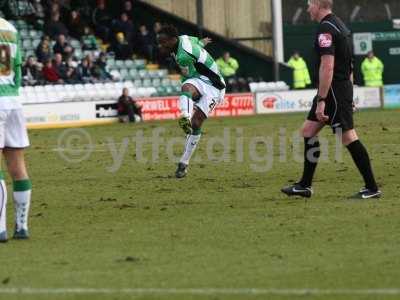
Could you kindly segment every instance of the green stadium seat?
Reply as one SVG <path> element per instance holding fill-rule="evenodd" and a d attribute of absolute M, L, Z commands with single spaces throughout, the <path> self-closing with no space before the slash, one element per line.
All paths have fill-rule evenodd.
<path fill-rule="evenodd" d="M 139 75 L 137 70 L 135 69 L 130 69 L 129 71 L 129 75 L 131 79 L 135 79 L 139 78 Z"/>
<path fill-rule="evenodd" d="M 135 67 L 138 69 L 144 69 L 146 65 L 146 64 L 145 60 L 141 59 L 137 59 L 135 60 L 134 61 Z"/>
<path fill-rule="evenodd" d="M 161 86 L 160 86 L 156 88 L 158 96 L 166 96 L 167 94 L 165 87 Z"/>
<path fill-rule="evenodd" d="M 169 78 L 165 78 L 161 80 L 163 81 L 160 83 L 164 86 L 170 86 L 171 84 L 171 80 Z"/>
<path fill-rule="evenodd" d="M 161 86 L 161 80 L 158 78 L 154 78 L 152 81 L 152 86 L 156 87 Z"/>
<path fill-rule="evenodd" d="M 133 60 L 125 60 L 125 67 L 129 69 L 134 68 L 135 68 L 135 65 Z"/>
<path fill-rule="evenodd" d="M 139 73 L 138 71 L 140 78 L 141 78 L 143 79 L 149 77 L 148 71 L 144 69 L 140 70 L 139 69 Z"/>
<path fill-rule="evenodd" d="M 22 39 L 25 39 L 29 37 L 29 33 L 28 29 L 21 29 L 20 31 L 20 35 Z"/>
<path fill-rule="evenodd" d="M 135 79 L 134 82 L 134 86 L 137 87 L 141 87 L 142 85 L 142 81 L 139 79 Z"/>
<path fill-rule="evenodd" d="M 167 76 L 168 74 L 168 70 L 164 69 L 159 69 L 161 70 L 157 70 L 157 74 L 159 78 L 162 78 Z"/>
<path fill-rule="evenodd" d="M 29 35 L 31 39 L 40 38 L 40 32 L 36 30 L 29 30 Z"/>
<path fill-rule="evenodd" d="M 115 66 L 118 68 L 124 68 L 125 66 L 125 64 L 123 60 L 116 60 L 115 62 Z"/>
<path fill-rule="evenodd" d="M 129 73 L 127 69 L 123 68 L 119 70 L 121 77 L 121 79 L 125 80 L 129 79 Z"/>
<path fill-rule="evenodd" d="M 36 49 L 37 48 L 41 41 L 40 39 L 33 39 L 32 42 L 33 47 Z"/>
<path fill-rule="evenodd" d="M 28 24 L 23 20 L 17 20 L 16 22 L 16 26 L 19 31 L 24 30 L 22 29 L 26 29 L 28 28 Z"/>
<path fill-rule="evenodd" d="M 79 41 L 75 39 L 71 39 L 70 41 L 70 45 L 74 48 L 79 48 L 77 47 L 81 48 L 81 44 L 80 41 Z"/>
<path fill-rule="evenodd" d="M 26 49 L 27 50 L 31 49 L 32 47 L 32 43 L 30 39 L 24 39 L 22 42 L 22 48 Z"/>
<path fill-rule="evenodd" d="M 150 87 L 152 86 L 152 82 L 151 79 L 147 78 L 145 79 L 143 79 L 142 84 L 143 87 Z"/>

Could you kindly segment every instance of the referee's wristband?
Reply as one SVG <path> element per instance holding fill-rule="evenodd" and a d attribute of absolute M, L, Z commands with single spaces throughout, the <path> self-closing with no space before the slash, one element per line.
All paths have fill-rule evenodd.
<path fill-rule="evenodd" d="M 325 102 L 325 98 L 319 95 L 317 95 L 316 98 L 317 103 L 321 102 Z"/>

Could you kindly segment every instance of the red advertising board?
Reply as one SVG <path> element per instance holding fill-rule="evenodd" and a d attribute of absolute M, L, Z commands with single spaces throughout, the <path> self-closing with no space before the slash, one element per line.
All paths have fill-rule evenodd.
<path fill-rule="evenodd" d="M 168 97 L 157 97 L 141 98 L 136 101 L 142 108 L 142 113 L 144 120 L 152 120 L 175 119 L 180 116 L 179 103 L 179 96 L 172 96 Z M 255 113 L 254 96 L 252 93 L 239 93 L 235 94 L 229 94 L 225 95 L 224 102 L 218 105 L 214 111 L 210 116 L 212 117 L 219 116 L 232 116 L 251 115 Z"/>
<path fill-rule="evenodd" d="M 239 93 L 235 94 L 229 94 L 225 95 L 224 102 L 219 104 L 210 116 L 233 116 L 252 115 L 255 113 L 254 96 L 252 93 Z"/>
<path fill-rule="evenodd" d="M 157 97 L 141 98 L 136 101 L 142 108 L 142 116 L 145 121 L 150 120 L 155 120 L 174 119 L 178 118 L 180 115 L 179 105 L 177 96 L 172 96 L 168 97 Z"/>

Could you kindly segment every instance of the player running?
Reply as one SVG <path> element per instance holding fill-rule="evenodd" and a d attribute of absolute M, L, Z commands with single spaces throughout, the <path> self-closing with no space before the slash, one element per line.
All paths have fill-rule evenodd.
<path fill-rule="evenodd" d="M 14 239 L 26 239 L 29 237 L 28 232 L 28 217 L 31 194 L 31 182 L 28 177 L 24 159 L 23 149 L 29 146 L 29 141 L 24 118 L 22 112 L 22 107 L 18 100 L 19 90 L 21 82 L 21 50 L 19 44 L 19 35 L 15 27 L 4 19 L 0 18 L 0 150 L 4 155 L 9 173 L 13 181 L 13 195 L 15 211 L 15 226 Z M 7 192 L 4 177 L 4 172 L 0 171 L 0 242 L 7 242 L 6 216 Z"/>
<path fill-rule="evenodd" d="M 179 120 L 179 125 L 187 135 L 184 153 L 180 160 L 176 173 L 176 178 L 181 178 L 186 177 L 189 161 L 196 148 L 201 136 L 201 127 L 203 123 L 219 103 L 223 101 L 226 87 L 225 82 L 214 60 L 204 48 L 210 40 L 208 38 L 201 40 L 195 37 L 184 35 L 179 36 L 176 28 L 172 26 L 164 26 L 159 33 L 158 41 L 160 46 L 161 52 L 172 55 L 177 63 L 181 70 L 183 82 L 179 102 L 181 112 L 181 116 Z"/>

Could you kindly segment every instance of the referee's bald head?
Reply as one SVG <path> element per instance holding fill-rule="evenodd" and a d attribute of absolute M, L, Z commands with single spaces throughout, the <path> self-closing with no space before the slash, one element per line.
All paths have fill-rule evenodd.
<path fill-rule="evenodd" d="M 332 9 L 333 5 L 333 0 L 309 0 L 309 4 L 310 3 L 318 4 L 320 8 L 327 9 Z"/>

